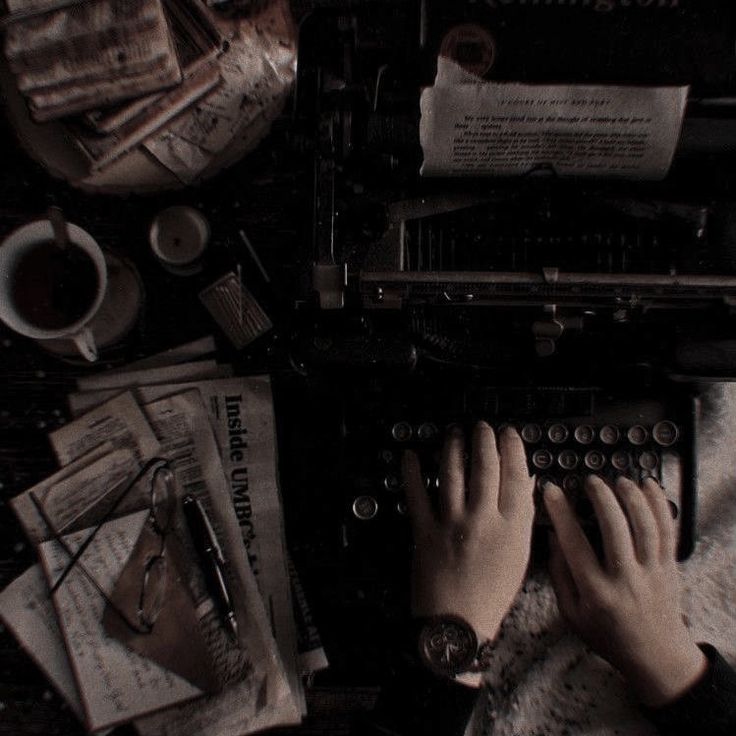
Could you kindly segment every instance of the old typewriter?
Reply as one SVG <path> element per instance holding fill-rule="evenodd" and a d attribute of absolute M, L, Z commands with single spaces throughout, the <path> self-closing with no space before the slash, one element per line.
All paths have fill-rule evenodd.
<path fill-rule="evenodd" d="M 328 376 L 321 399 L 336 427 L 325 494 L 338 513 L 342 545 L 366 576 L 394 568 L 410 549 L 399 465 L 405 447 L 419 451 L 430 494 L 436 486 L 438 453 L 446 426 L 483 418 L 495 426 L 511 423 L 519 430 L 527 447 L 529 468 L 540 483 L 552 478 L 564 488 L 594 535 L 593 517 L 580 487 L 586 474 L 656 478 L 663 485 L 679 527 L 679 558 L 686 558 L 693 548 L 697 497 L 698 381 L 736 376 L 736 245 L 736 207 L 730 191 L 729 97 L 735 77 L 731 17 L 698 14 L 689 3 L 619 3 L 469 2 L 449 4 L 406 2 L 353 3 L 323 7 L 302 20 L 299 78 L 294 102 L 295 144 L 310 155 L 313 168 L 312 230 L 294 356 L 305 372 Z M 510 179 L 420 177 L 419 89 L 432 81 L 442 36 L 455 24 L 470 22 L 490 27 L 499 43 L 499 65 L 490 76 L 505 80 L 691 84 L 687 116 L 673 168 L 662 182 L 566 180 L 547 166 Z M 621 55 L 622 35 L 645 21 L 644 9 L 658 13 L 664 29 L 659 44 L 628 39 L 629 55 Z M 559 40 L 553 49 L 551 28 L 585 41 L 586 65 Z M 699 136 L 712 123 L 720 141 Z M 537 528 L 549 523 L 538 506 Z M 472 59 L 482 52 L 470 47 L 463 51 Z"/>

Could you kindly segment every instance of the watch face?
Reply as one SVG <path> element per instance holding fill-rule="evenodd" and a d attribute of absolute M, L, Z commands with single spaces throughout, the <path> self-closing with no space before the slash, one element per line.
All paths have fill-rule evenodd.
<path fill-rule="evenodd" d="M 419 636 L 419 652 L 422 659 L 429 668 L 437 673 L 447 676 L 455 676 L 470 669 L 475 659 L 477 651 L 477 638 L 472 628 L 460 618 L 445 616 L 431 620 L 424 625 Z"/>

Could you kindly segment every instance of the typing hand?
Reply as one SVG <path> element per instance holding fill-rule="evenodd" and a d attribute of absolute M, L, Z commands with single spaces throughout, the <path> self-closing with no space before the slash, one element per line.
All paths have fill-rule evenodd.
<path fill-rule="evenodd" d="M 452 429 L 445 443 L 440 469 L 438 508 L 435 512 L 425 489 L 417 456 L 409 450 L 404 457 L 403 472 L 415 543 L 412 579 L 412 613 L 417 616 L 448 614 L 459 615 L 473 626 L 480 642 L 494 638 L 523 581 L 529 557 L 533 514 L 533 482 L 528 473 L 523 443 L 515 429 L 501 431 L 497 450 L 495 433 L 487 423 L 479 422 L 474 429 L 469 477 L 466 477 L 464 458 L 465 440 L 460 428 Z"/>
<path fill-rule="evenodd" d="M 595 475 L 586 480 L 585 488 L 598 520 L 603 542 L 604 562 L 599 562 L 562 491 L 551 483 L 545 486 L 544 501 L 555 530 L 551 537 L 550 572 L 561 612 L 584 641 L 625 676 L 646 706 L 657 707 L 674 701 L 694 684 L 706 669 L 706 659 L 691 637 L 681 615 L 675 553 L 675 529 L 668 505 L 660 487 L 651 478 L 639 486 L 625 478 L 618 479 L 613 489 Z"/>

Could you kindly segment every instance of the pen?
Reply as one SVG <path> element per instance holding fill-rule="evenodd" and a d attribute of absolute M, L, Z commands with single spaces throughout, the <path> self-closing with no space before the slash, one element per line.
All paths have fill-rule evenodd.
<path fill-rule="evenodd" d="M 238 637 L 238 628 L 234 610 L 232 604 L 232 598 L 228 590 L 225 580 L 224 570 L 225 560 L 210 521 L 201 503 L 193 495 L 189 494 L 182 499 L 182 507 L 189 531 L 192 537 L 195 549 L 202 566 L 206 584 L 210 594 L 218 607 L 228 629 L 236 641 Z"/>

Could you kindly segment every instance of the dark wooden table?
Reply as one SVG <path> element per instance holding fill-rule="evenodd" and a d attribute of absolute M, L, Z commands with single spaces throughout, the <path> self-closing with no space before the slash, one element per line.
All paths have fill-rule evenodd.
<path fill-rule="evenodd" d="M 69 220 L 88 230 L 103 247 L 131 258 L 141 274 L 146 294 L 145 307 L 133 332 L 119 345 L 103 352 L 97 365 L 69 363 L 47 353 L 40 346 L 0 325 L 0 589 L 35 562 L 35 556 L 11 510 L 7 500 L 52 472 L 55 465 L 46 434 L 69 419 L 64 396 L 74 387 L 74 378 L 142 357 L 206 334 L 217 335 L 220 361 L 233 361 L 239 374 L 270 371 L 276 380 L 293 381 L 278 336 L 262 340 L 255 349 L 236 353 L 221 336 L 197 299 L 197 289 L 238 260 L 243 263 L 247 280 L 264 297 L 278 320 L 287 315 L 303 287 L 304 262 L 309 261 L 308 243 L 309 173 L 302 160 L 286 152 L 279 129 L 287 126 L 277 121 L 273 134 L 249 158 L 202 186 L 155 196 L 118 198 L 83 193 L 52 179 L 22 152 L 6 122 L 1 121 L 2 163 L 0 170 L 0 237 L 23 223 L 42 217 L 49 204 L 61 205 Z M 0 733 L 4 736 L 83 734 L 84 730 L 27 655 L 5 629 L 0 634 Z M 154 212 L 173 204 L 187 204 L 200 208 L 211 222 L 212 236 L 204 274 L 193 277 L 172 277 L 155 262 L 147 243 L 147 230 Z M 286 729 L 282 733 L 345 734 L 352 711 L 370 706 L 377 690 L 356 683 L 341 688 L 338 675 L 309 691 L 310 715 L 302 729 Z M 237 236 L 240 228 L 247 232 L 276 284 L 277 296 L 265 292 Z M 308 564 L 304 572 L 309 595 L 310 575 Z M 115 733 L 132 732 L 128 726 Z"/>

